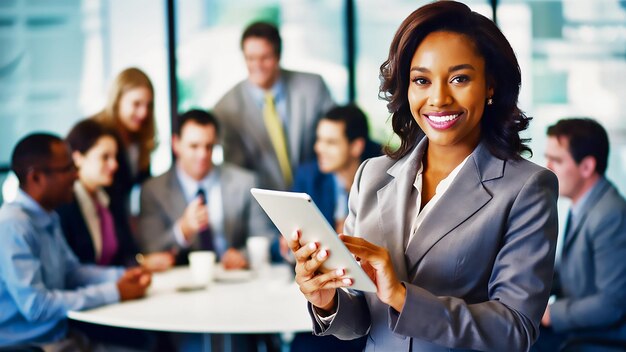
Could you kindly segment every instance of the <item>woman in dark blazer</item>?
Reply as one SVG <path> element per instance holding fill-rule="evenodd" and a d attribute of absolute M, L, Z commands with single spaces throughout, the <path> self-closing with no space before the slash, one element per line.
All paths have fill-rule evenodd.
<path fill-rule="evenodd" d="M 117 143 L 113 132 L 94 120 L 88 119 L 80 122 L 73 127 L 66 139 L 72 150 L 72 157 L 78 169 L 78 179 L 74 186 L 74 202 L 61 206 L 58 210 L 63 230 L 68 243 L 81 262 L 103 265 L 136 265 L 137 247 L 132 236 L 125 210 L 121 203 L 110 202 L 109 197 L 103 188 L 111 185 L 118 167 L 117 156 Z M 171 264 L 171 254 L 156 254 L 146 267 L 151 270 L 159 270 Z"/>
<path fill-rule="evenodd" d="M 381 95 L 387 99 L 394 131 L 402 141 L 399 149 L 365 162 L 358 171 L 350 194 L 349 212 L 342 239 L 377 286 L 375 293 L 346 290 L 353 283 L 342 269 L 321 273 L 319 267 L 331 254 L 316 243 L 299 243 L 297 231 L 289 244 L 296 257 L 296 280 L 308 301 L 316 334 L 331 334 L 345 340 L 368 335 L 366 351 L 527 351 L 537 338 L 540 320 L 547 303 L 552 279 L 557 230 L 556 202 L 558 185 L 553 173 L 522 158 L 522 153 L 530 151 L 518 134 L 528 126 L 529 120 L 517 107 L 521 77 L 516 57 L 509 43 L 493 22 L 457 1 L 439 1 L 416 10 L 401 25 L 392 42 L 388 59 L 381 67 Z"/>

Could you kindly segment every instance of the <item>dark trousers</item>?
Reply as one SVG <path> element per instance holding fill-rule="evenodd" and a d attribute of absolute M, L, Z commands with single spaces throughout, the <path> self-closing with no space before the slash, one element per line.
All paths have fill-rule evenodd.
<path fill-rule="evenodd" d="M 568 335 L 554 332 L 551 328 L 546 328 L 542 326 L 540 328 L 540 334 L 538 339 L 535 344 L 531 348 L 531 352 L 558 352 L 560 347 L 566 339 Z"/>
<path fill-rule="evenodd" d="M 83 322 L 69 320 L 69 327 L 70 331 L 76 331 L 86 337 L 90 343 L 123 347 L 143 351 L 172 351 L 168 347 L 162 344 L 160 340 L 167 341 L 160 335 L 164 334 L 148 331 L 122 328 L 92 324 Z"/>
<path fill-rule="evenodd" d="M 567 333 L 558 333 L 550 328 L 540 327 L 540 335 L 537 341 L 531 348 L 531 352 L 613 352 L 626 351 L 626 342 L 619 330 L 604 329 L 601 331 L 596 330 L 592 331 L 579 331 Z"/>
<path fill-rule="evenodd" d="M 310 333 L 299 333 L 295 335 L 291 345 L 290 352 L 317 352 L 321 351 L 326 352 L 359 352 L 364 350 L 367 339 L 367 336 L 352 340 L 341 340 L 332 335 L 326 336 L 317 336 Z"/>

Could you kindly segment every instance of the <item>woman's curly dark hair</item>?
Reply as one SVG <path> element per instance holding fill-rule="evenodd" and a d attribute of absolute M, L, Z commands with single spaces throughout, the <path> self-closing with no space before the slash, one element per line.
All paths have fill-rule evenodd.
<path fill-rule="evenodd" d="M 388 102 L 387 107 L 392 115 L 393 130 L 401 139 L 401 146 L 396 151 L 386 150 L 387 155 L 395 159 L 399 159 L 406 155 L 417 144 L 424 133 L 415 121 L 410 111 L 407 93 L 410 81 L 410 64 L 413 56 L 419 45 L 428 34 L 438 31 L 447 31 L 462 34 L 471 39 L 484 59 L 487 81 L 494 88 L 493 105 L 485 105 L 485 111 L 481 120 L 481 137 L 486 143 L 491 153 L 501 159 L 520 159 L 522 153 L 527 152 L 532 155 L 531 149 L 525 144 L 530 139 L 522 139 L 519 134 L 528 127 L 530 119 L 517 106 L 521 82 L 521 75 L 518 62 L 514 52 L 507 39 L 491 20 L 471 10 L 464 4 L 453 1 L 438 1 L 419 8 L 407 17 L 400 26 L 392 41 L 388 58 L 380 67 L 381 86 L 379 96 Z"/>

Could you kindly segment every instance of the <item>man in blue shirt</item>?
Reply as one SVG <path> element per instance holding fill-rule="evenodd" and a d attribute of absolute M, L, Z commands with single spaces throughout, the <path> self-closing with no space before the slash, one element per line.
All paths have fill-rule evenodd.
<path fill-rule="evenodd" d="M 317 160 L 303 164 L 296 170 L 293 191 L 308 193 L 326 218 L 335 228 L 338 233 L 343 232 L 343 223 L 348 213 L 348 195 L 358 168 L 362 161 L 368 158 L 381 155 L 381 146 L 369 139 L 369 130 L 365 114 L 356 105 L 347 105 L 333 108 L 326 113 L 318 123 L 316 127 L 316 141 L 314 147 Z"/>
<path fill-rule="evenodd" d="M 125 271 L 121 268 L 105 268 L 88 265 L 81 265 L 66 243 L 60 227 L 59 217 L 53 210 L 61 204 L 71 201 L 73 195 L 72 188 L 77 175 L 68 146 L 57 136 L 39 133 L 30 135 L 19 141 L 13 152 L 11 166 L 19 181 L 20 188 L 14 201 L 3 205 L 0 209 L 0 347 L 26 344 L 47 345 L 52 343 L 67 344 L 67 315 L 67 311 L 86 309 L 143 296 L 151 280 L 150 274 L 137 267 Z"/>

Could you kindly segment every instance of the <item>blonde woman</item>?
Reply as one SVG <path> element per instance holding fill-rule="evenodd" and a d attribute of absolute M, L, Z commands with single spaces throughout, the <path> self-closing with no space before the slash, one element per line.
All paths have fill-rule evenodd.
<path fill-rule="evenodd" d="M 150 176 L 150 155 L 156 146 L 156 133 L 154 113 L 154 91 L 152 83 L 146 74 L 138 68 L 128 68 L 119 73 L 115 79 L 110 89 L 108 99 L 105 107 L 101 112 L 94 116 L 95 120 L 116 132 L 119 148 L 117 155 L 118 168 L 113 185 L 109 190 L 110 195 L 125 200 L 134 185 L 140 183 Z"/>

